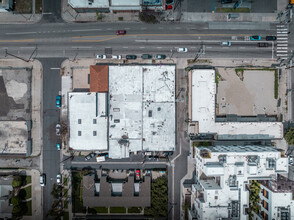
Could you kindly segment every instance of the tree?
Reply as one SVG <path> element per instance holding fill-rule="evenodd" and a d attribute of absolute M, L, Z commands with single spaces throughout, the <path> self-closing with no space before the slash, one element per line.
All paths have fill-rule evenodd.
<path fill-rule="evenodd" d="M 51 194 L 54 198 L 59 198 L 60 195 L 62 195 L 62 191 L 63 187 L 59 185 L 55 184 L 54 184 L 52 189 Z"/>
<path fill-rule="evenodd" d="M 19 176 L 14 176 L 14 178 L 12 182 L 12 186 L 13 188 L 22 186 L 23 182 L 21 177 Z"/>
<path fill-rule="evenodd" d="M 15 206 L 19 206 L 21 202 L 21 199 L 18 197 L 15 196 L 11 198 L 11 203 L 15 208 Z"/>
<path fill-rule="evenodd" d="M 294 128 L 290 128 L 286 133 L 284 137 L 285 137 L 285 139 L 288 143 L 290 145 L 294 145 Z"/>

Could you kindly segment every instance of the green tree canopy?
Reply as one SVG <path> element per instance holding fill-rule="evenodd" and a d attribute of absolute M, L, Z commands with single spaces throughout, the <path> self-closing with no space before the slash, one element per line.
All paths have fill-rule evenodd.
<path fill-rule="evenodd" d="M 13 188 L 18 187 L 22 186 L 23 182 L 21 177 L 19 176 L 15 176 L 13 179 L 12 183 L 12 187 L 15 187 Z"/>
<path fill-rule="evenodd" d="M 288 143 L 290 145 L 294 145 L 294 128 L 290 128 L 286 133 L 284 137 L 285 137 L 285 139 Z"/>

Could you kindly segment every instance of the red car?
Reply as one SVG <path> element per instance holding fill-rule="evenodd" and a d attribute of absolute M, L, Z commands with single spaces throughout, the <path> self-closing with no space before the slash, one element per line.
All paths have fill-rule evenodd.
<path fill-rule="evenodd" d="M 166 10 L 171 10 L 172 9 L 172 5 L 166 5 Z"/>
<path fill-rule="evenodd" d="M 116 33 L 116 35 L 125 35 L 126 34 L 126 30 L 117 30 Z"/>
<path fill-rule="evenodd" d="M 140 179 L 140 170 L 136 170 L 135 174 L 136 172 L 136 179 Z"/>

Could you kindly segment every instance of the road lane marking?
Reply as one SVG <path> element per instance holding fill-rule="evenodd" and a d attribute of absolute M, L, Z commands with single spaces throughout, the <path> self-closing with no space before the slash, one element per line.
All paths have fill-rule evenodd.
<path fill-rule="evenodd" d="M 18 43 L 25 42 L 35 42 L 35 39 L 25 39 L 23 40 L 0 40 L 0 43 L 15 43 L 20 42 Z"/>
<path fill-rule="evenodd" d="M 17 35 L 30 34 L 35 34 L 38 32 L 18 32 L 16 33 L 6 33 L 6 35 Z"/>
<path fill-rule="evenodd" d="M 89 31 L 100 31 L 103 29 L 80 29 L 78 30 L 72 30 L 72 32 L 76 32 Z"/>
<path fill-rule="evenodd" d="M 288 53 L 288 51 L 277 51 L 277 53 Z"/>
<path fill-rule="evenodd" d="M 117 36 L 113 37 L 111 37 L 106 39 L 98 40 L 72 40 L 72 42 L 101 42 L 106 41 L 117 38 Z"/>
<path fill-rule="evenodd" d="M 129 48 L 127 47 L 122 47 L 125 48 Z"/>
<path fill-rule="evenodd" d="M 282 50 L 288 50 L 288 47 L 277 47 L 277 50 L 281 49 Z"/>
<path fill-rule="evenodd" d="M 167 37 L 176 36 L 231 36 L 231 34 L 125 34 L 127 35 L 122 35 L 126 37 L 129 36 L 133 37 L 140 36 L 169 36 Z M 115 36 L 113 35 L 98 35 L 94 36 L 85 36 L 71 37 L 74 38 L 89 38 L 104 37 Z M 236 36 L 245 36 L 249 37 L 249 35 L 247 34 L 240 34 Z M 122 37 L 121 35 L 120 37 Z"/>
<path fill-rule="evenodd" d="M 20 47 L 20 49 L 33 49 L 37 47 L 35 47 Z"/>
<path fill-rule="evenodd" d="M 52 70 L 60 70 L 60 68 L 49 68 Z"/>
<path fill-rule="evenodd" d="M 75 46 L 71 47 L 71 48 L 76 49 L 92 49 L 92 47 L 83 46 L 77 47 L 73 47 Z"/>

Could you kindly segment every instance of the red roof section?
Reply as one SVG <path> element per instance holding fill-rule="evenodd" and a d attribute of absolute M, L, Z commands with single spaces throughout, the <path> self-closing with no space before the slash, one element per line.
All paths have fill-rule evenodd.
<path fill-rule="evenodd" d="M 108 65 L 91 65 L 90 68 L 90 92 L 108 92 Z"/>

